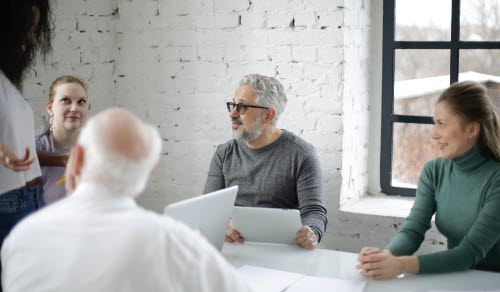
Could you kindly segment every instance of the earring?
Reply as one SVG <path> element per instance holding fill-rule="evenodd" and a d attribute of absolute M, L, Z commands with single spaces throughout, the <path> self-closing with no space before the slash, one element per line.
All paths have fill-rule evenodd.
<path fill-rule="evenodd" d="M 53 132 L 54 128 L 54 120 L 53 115 L 51 115 L 49 120 L 50 128 L 50 132 Z"/>

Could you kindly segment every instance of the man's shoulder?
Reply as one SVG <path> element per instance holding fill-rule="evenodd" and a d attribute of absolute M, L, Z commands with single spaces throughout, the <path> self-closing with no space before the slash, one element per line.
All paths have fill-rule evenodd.
<path fill-rule="evenodd" d="M 30 214 L 18 223 L 12 230 L 7 238 L 11 241 L 13 240 L 17 242 L 26 242 L 26 240 L 30 240 L 39 232 L 43 232 L 43 229 L 54 225 L 50 222 L 52 222 L 54 218 L 53 213 L 53 209 L 57 209 L 60 202 L 57 202 Z"/>
<path fill-rule="evenodd" d="M 294 148 L 304 153 L 310 153 L 315 151 L 314 146 L 292 132 L 285 130 L 284 131 L 282 135 L 283 141 L 284 141 L 287 148 Z"/>
<path fill-rule="evenodd" d="M 155 229 L 159 226 L 164 237 L 166 237 L 168 241 L 183 242 L 199 242 L 199 237 L 201 236 L 198 231 L 193 230 L 184 223 L 180 221 L 174 219 L 166 215 L 159 214 L 153 211 L 138 207 L 136 212 L 137 216 L 141 218 L 140 221 L 143 221 L 138 225 L 148 225 Z"/>
<path fill-rule="evenodd" d="M 177 251 L 177 253 L 186 253 L 185 256 L 192 259 L 199 258 L 204 254 L 209 253 L 211 254 L 216 253 L 214 247 L 202 236 L 198 230 L 194 230 L 182 222 L 163 215 L 162 222 L 164 229 L 164 234 L 166 241 L 166 246 L 168 246 L 171 251 Z"/>
<path fill-rule="evenodd" d="M 238 142 L 234 139 L 231 139 L 226 142 L 222 144 L 217 145 L 216 150 L 217 152 L 222 153 L 229 151 L 234 148 L 239 147 L 239 146 Z"/>

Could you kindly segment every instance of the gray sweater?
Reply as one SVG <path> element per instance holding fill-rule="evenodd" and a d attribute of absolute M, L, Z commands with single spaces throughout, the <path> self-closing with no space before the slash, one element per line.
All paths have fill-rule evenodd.
<path fill-rule="evenodd" d="M 235 205 L 242 206 L 299 209 L 303 225 L 309 226 L 316 233 L 319 242 L 325 230 L 327 222 L 327 212 L 323 203 L 322 190 L 321 168 L 313 146 L 291 132 L 284 130 L 283 134 L 275 141 L 269 145 L 258 149 L 250 149 L 244 141 L 231 140 L 218 146 L 212 159 L 204 191 L 206 193 L 232 186 L 238 185 L 239 189 Z"/>

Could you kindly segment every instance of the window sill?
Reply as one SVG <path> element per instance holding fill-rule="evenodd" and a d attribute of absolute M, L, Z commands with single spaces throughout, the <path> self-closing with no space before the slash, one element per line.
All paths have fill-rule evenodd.
<path fill-rule="evenodd" d="M 376 195 L 369 195 L 364 197 L 359 200 L 343 204 L 340 209 L 340 211 L 344 212 L 360 214 L 401 218 L 406 218 L 409 214 L 414 202 L 414 197 L 388 196 L 381 193 Z"/>

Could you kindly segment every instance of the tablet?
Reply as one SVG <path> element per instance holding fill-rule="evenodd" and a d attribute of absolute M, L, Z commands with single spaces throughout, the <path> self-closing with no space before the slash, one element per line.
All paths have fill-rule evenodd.
<path fill-rule="evenodd" d="M 216 248 L 220 251 L 222 249 L 228 225 L 239 186 L 234 186 L 228 188 L 172 204 L 165 207 L 164 214 L 170 217 L 183 222 L 193 229 L 197 230 Z"/>
<path fill-rule="evenodd" d="M 283 244 L 295 244 L 296 234 L 302 226 L 300 212 L 296 209 L 282 209 L 272 208 L 250 207 L 241 207 L 235 206 L 232 211 L 231 220 L 233 226 L 247 242 L 252 242 L 278 243 Z"/>

